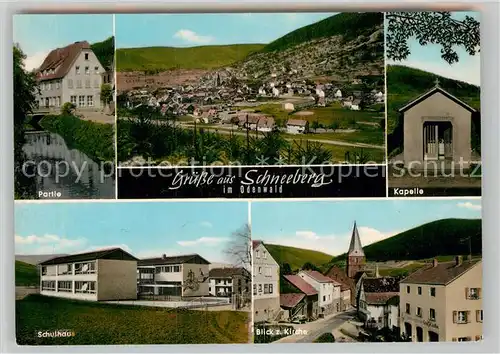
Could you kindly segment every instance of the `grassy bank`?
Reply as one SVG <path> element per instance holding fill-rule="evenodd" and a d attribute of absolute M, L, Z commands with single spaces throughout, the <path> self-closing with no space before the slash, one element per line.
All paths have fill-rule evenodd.
<path fill-rule="evenodd" d="M 16 322 L 17 343 L 27 345 L 93 345 L 116 344 L 193 344 L 222 343 L 248 343 L 248 329 L 246 323 L 248 319 L 248 314 L 243 312 L 221 311 L 175 310 L 172 309 L 108 304 L 51 298 L 39 295 L 31 295 L 16 302 Z M 75 331 L 75 337 L 59 338 L 38 338 L 35 334 L 39 331 L 59 330 Z"/>
<path fill-rule="evenodd" d="M 30 264 L 20 261 L 15 261 L 15 282 L 16 286 L 31 286 L 38 285 L 39 281 L 37 270 L 35 265 Z"/>
<path fill-rule="evenodd" d="M 87 121 L 81 119 L 73 116 L 55 115 L 47 115 L 40 121 L 40 125 L 45 129 L 51 132 L 61 135 L 70 149 L 77 149 L 83 152 L 90 158 L 96 162 L 107 161 L 115 161 L 114 144 L 114 134 L 113 125 Z"/>

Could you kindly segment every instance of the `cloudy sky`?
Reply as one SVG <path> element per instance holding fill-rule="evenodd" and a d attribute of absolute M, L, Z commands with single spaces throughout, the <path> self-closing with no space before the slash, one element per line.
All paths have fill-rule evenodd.
<path fill-rule="evenodd" d="M 27 255 L 81 252 L 110 247 L 120 247 L 139 258 L 159 257 L 163 254 L 171 255 L 197 253 L 211 262 L 231 263 L 224 252 L 233 233 L 248 223 L 248 206 L 246 202 L 131 202 L 124 203 L 92 202 L 79 202 L 77 203 L 18 203 L 15 207 L 15 251 L 17 255 Z"/>
<path fill-rule="evenodd" d="M 438 45 L 430 44 L 422 46 L 413 38 L 409 44 L 411 54 L 405 61 L 387 61 L 388 64 L 396 64 L 403 65 L 423 70 L 437 74 L 441 76 L 469 83 L 480 86 L 480 52 L 471 57 L 462 47 L 456 48 L 459 58 L 459 62 L 451 65 L 442 59 L 440 51 L 441 47 Z M 457 19 L 462 19 L 467 15 L 473 17 L 480 21 L 480 12 L 454 12 L 453 17 Z"/>
<path fill-rule="evenodd" d="M 422 224 L 432 221 L 445 218 L 459 218 L 476 219 L 481 217 L 481 204 L 479 199 L 442 199 L 424 200 L 420 199 L 388 200 L 355 200 L 302 202 L 298 201 L 266 202 L 251 202 L 251 213 L 252 235 L 254 240 L 261 240 L 265 242 L 321 251 L 333 255 L 338 255 L 347 251 L 354 222 L 356 221 L 361 240 L 364 246 L 376 242 Z"/>
<path fill-rule="evenodd" d="M 163 46 L 186 47 L 204 45 L 215 45 L 245 43 L 268 43 L 296 29 L 313 23 L 333 15 L 335 13 L 269 13 L 265 14 L 253 13 L 243 13 L 239 14 L 116 14 L 116 48 L 123 48 L 157 46 Z"/>
<path fill-rule="evenodd" d="M 74 42 L 86 40 L 90 43 L 100 42 L 108 38 L 113 35 L 113 14 L 107 14 L 98 15 L 94 14 L 59 14 L 55 15 L 39 14 L 34 15 L 22 14 L 13 16 L 13 43 L 19 43 L 23 51 L 27 56 L 25 63 L 26 69 L 30 70 L 39 67 L 49 52 L 54 49 L 66 46 Z"/>

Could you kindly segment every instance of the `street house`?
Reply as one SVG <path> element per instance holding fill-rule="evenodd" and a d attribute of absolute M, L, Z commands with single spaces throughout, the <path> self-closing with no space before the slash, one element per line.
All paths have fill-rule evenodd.
<path fill-rule="evenodd" d="M 298 290 L 300 294 L 295 293 L 287 294 L 281 294 L 280 302 L 283 309 L 288 310 L 288 318 L 292 321 L 295 317 L 304 316 L 307 318 L 312 320 L 318 318 L 318 291 L 313 286 L 297 275 L 285 275 L 284 278 L 289 284 Z M 301 297 L 297 296 L 299 295 L 304 295 Z"/>
<path fill-rule="evenodd" d="M 37 100 L 40 108 L 59 108 L 66 102 L 72 102 L 77 108 L 96 109 L 101 109 L 100 90 L 103 79 L 104 68 L 92 50 L 90 44 L 86 41 L 75 42 L 65 47 L 52 50 L 47 56 L 36 72 L 40 90 L 37 96 Z"/>
<path fill-rule="evenodd" d="M 311 285 L 312 287 L 318 291 L 319 315 L 325 316 L 336 312 L 340 312 L 341 286 L 339 283 L 317 271 L 310 271 L 302 270 L 297 275 Z"/>
<path fill-rule="evenodd" d="M 463 167 L 468 169 L 471 158 L 471 140 L 472 118 L 478 113 L 475 109 L 443 89 L 436 82 L 436 86 L 419 97 L 399 109 L 399 113 L 403 115 L 403 159 L 406 167 L 421 169 L 431 160 L 433 165 L 438 161 L 443 161 L 450 166 L 453 161 L 456 168 L 460 167 L 459 163 L 463 159 Z"/>
<path fill-rule="evenodd" d="M 289 119 L 286 123 L 286 125 L 287 133 L 292 134 L 299 134 L 308 133 L 309 129 L 309 123 L 307 120 L 297 119 Z"/>
<path fill-rule="evenodd" d="M 399 308 L 398 304 L 399 298 L 399 283 L 397 278 L 391 277 L 379 277 L 377 273 L 375 278 L 363 277 L 360 284 L 360 290 L 358 296 L 358 315 L 364 322 L 366 326 L 374 328 L 387 328 L 392 329 L 399 326 Z"/>
<path fill-rule="evenodd" d="M 213 296 L 222 296 L 243 295 L 250 294 L 250 282 L 251 276 L 249 271 L 242 267 L 228 267 L 224 268 L 214 268 L 209 270 L 209 293 Z"/>
<path fill-rule="evenodd" d="M 137 296 L 137 259 L 120 248 L 111 248 L 96 251 L 57 257 L 39 263 L 40 271 L 40 294 L 50 296 L 82 300 L 100 301 L 107 300 L 135 300 Z"/>
<path fill-rule="evenodd" d="M 164 295 L 188 297 L 193 296 L 209 296 L 209 262 L 198 254 L 189 254 L 187 255 L 169 256 L 163 255 L 163 257 L 143 259 L 138 261 L 137 278 L 139 295 Z"/>
<path fill-rule="evenodd" d="M 333 265 L 326 273 L 325 275 L 339 283 L 341 287 L 341 311 L 345 311 L 351 307 L 356 305 L 356 299 L 354 298 L 355 290 L 355 286 L 354 282 L 351 278 L 347 277 L 345 270 L 337 266 Z"/>
<path fill-rule="evenodd" d="M 401 333 L 411 338 L 414 342 L 443 341 L 472 341 L 482 339 L 482 324 L 483 318 L 482 295 L 482 260 L 469 260 L 463 261 L 461 256 L 457 256 L 455 262 L 439 262 L 435 260 L 430 264 L 416 271 L 400 282 L 400 313 Z"/>
<path fill-rule="evenodd" d="M 279 316 L 281 311 L 280 304 L 279 279 L 279 265 L 269 253 L 264 244 L 260 241 L 252 241 L 253 256 L 252 260 L 253 266 L 253 300 L 254 322 L 273 321 Z"/>

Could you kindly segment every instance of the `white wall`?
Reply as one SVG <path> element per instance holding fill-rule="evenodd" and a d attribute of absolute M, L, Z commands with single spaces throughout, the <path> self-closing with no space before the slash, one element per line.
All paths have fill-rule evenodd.
<path fill-rule="evenodd" d="M 299 276 L 312 286 L 318 291 L 318 303 L 320 307 L 324 307 L 333 303 L 334 299 L 334 286 L 333 282 L 327 283 L 321 283 L 317 281 L 306 273 L 304 272 L 299 272 Z M 340 287 L 338 287 L 339 291 L 337 298 L 340 298 Z"/>
<path fill-rule="evenodd" d="M 253 249 L 253 283 L 256 287 L 257 293 L 253 298 L 261 299 L 279 297 L 279 265 L 272 257 L 262 243 Z M 272 284 L 272 293 L 268 294 L 264 294 L 264 284 Z"/>

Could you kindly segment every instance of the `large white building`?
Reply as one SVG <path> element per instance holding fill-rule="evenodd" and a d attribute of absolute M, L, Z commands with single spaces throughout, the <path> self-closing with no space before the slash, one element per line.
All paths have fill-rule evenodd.
<path fill-rule="evenodd" d="M 72 102 L 77 108 L 96 109 L 101 109 L 100 89 L 103 82 L 103 74 L 105 70 L 97 57 L 92 50 L 90 44 L 86 41 L 75 42 L 65 47 L 52 50 L 47 56 L 37 71 L 37 79 L 40 89 L 37 99 L 40 108 L 57 109 L 67 102 Z"/>
<path fill-rule="evenodd" d="M 133 300 L 137 298 L 137 284 L 136 280 L 137 264 L 137 259 L 120 248 L 108 249 L 53 258 L 40 263 L 40 293 L 43 295 L 74 299 L 95 301 L 110 300 Z"/>
<path fill-rule="evenodd" d="M 278 264 L 269 253 L 264 244 L 259 241 L 252 241 L 253 255 L 253 300 L 254 322 L 272 321 L 275 320 L 281 311 L 280 304 L 280 295 L 279 286 L 280 268 Z"/>
<path fill-rule="evenodd" d="M 246 295 L 250 296 L 250 288 L 251 276 L 249 271 L 242 267 L 226 267 L 222 268 L 211 268 L 209 274 L 209 293 L 213 296 L 219 296 Z"/>
<path fill-rule="evenodd" d="M 197 254 L 191 254 L 187 255 L 169 256 L 164 255 L 161 257 L 138 260 L 137 278 L 139 293 L 141 295 L 163 295 L 188 297 L 193 296 L 209 296 L 209 262 L 205 259 Z"/>
<path fill-rule="evenodd" d="M 318 296 L 319 314 L 326 315 L 341 311 L 340 302 L 341 304 L 341 284 L 326 276 L 317 271 L 308 271 L 304 270 L 297 273 L 301 278 L 311 285 L 314 289 L 318 291 Z"/>

